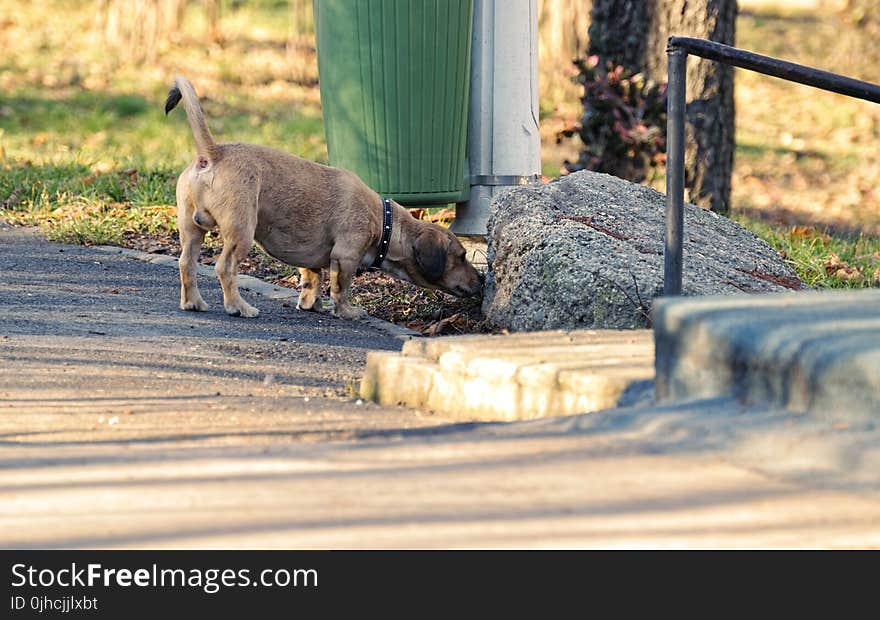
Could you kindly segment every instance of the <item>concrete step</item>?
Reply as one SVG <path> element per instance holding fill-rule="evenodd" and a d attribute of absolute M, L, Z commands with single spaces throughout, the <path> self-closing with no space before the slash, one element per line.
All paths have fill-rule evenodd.
<path fill-rule="evenodd" d="M 747 403 L 782 406 L 794 412 L 836 413 L 852 420 L 864 422 L 880 413 L 880 290 L 858 290 L 842 292 L 818 292 L 756 296 L 688 298 L 658 300 L 654 308 L 656 355 L 656 392 L 660 402 L 721 397 L 732 397 Z"/>
<path fill-rule="evenodd" d="M 640 402 L 650 398 L 653 386 L 653 339 L 650 331 L 583 330 L 539 332 L 489 336 L 466 336 L 411 340 L 405 343 L 401 352 L 370 352 L 360 390 L 362 398 L 385 404 L 397 404 L 440 412 L 469 420 L 521 420 L 594 411 Z"/>

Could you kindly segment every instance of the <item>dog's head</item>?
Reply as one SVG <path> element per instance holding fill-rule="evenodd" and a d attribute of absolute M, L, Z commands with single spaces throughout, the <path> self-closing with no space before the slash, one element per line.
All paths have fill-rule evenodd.
<path fill-rule="evenodd" d="M 414 283 L 430 288 L 442 290 L 459 297 L 481 296 L 483 287 L 482 278 L 466 257 L 466 251 L 455 235 L 445 228 L 436 224 L 421 223 L 412 240 L 413 266 L 417 273 L 408 273 Z"/>

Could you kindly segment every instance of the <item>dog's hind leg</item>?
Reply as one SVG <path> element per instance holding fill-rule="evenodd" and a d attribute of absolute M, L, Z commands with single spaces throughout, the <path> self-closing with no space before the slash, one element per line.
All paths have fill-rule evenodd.
<path fill-rule="evenodd" d="M 358 267 L 359 259 L 351 257 L 335 257 L 331 255 L 330 272 L 330 295 L 335 304 L 334 314 L 345 319 L 361 319 L 368 313 L 364 309 L 352 306 L 349 302 L 349 291 L 351 279 Z"/>
<path fill-rule="evenodd" d="M 299 268 L 301 289 L 299 295 L 297 305 L 297 309 L 307 311 L 312 310 L 322 312 L 323 308 L 321 299 L 322 275 L 321 271 L 304 268 Z"/>
<path fill-rule="evenodd" d="M 180 308 L 184 310 L 195 311 L 204 311 L 208 309 L 208 305 L 203 299 L 198 288 L 196 270 L 198 259 L 203 241 L 206 233 L 192 221 L 193 208 L 179 190 L 178 195 L 178 228 L 180 237 L 181 251 L 179 262 L 179 267 L 181 283 Z"/>
<path fill-rule="evenodd" d="M 217 261 L 215 267 L 223 292 L 225 309 L 228 315 L 250 318 L 259 316 L 259 310 L 245 301 L 239 293 L 238 280 L 238 265 L 247 255 L 253 245 L 253 226 L 242 227 L 231 231 L 224 230 L 221 223 L 221 234 L 223 238 L 223 249 Z"/>

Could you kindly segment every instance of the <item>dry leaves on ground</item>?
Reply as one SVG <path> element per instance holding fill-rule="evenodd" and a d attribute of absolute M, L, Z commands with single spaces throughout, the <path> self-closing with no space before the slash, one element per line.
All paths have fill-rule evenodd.
<path fill-rule="evenodd" d="M 854 281 L 863 279 L 864 275 L 858 267 L 850 264 L 840 259 L 838 255 L 831 251 L 824 264 L 825 270 L 828 275 L 848 281 Z"/>

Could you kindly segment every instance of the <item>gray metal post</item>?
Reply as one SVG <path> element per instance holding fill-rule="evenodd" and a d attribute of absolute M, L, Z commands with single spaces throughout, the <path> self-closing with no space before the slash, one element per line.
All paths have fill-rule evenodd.
<path fill-rule="evenodd" d="M 664 296 L 673 296 L 682 294 L 684 208 L 685 118 L 686 65 L 688 54 L 682 50 L 671 47 L 667 49 L 668 57 L 667 124 L 666 213 L 666 224 L 664 258 Z"/>
<path fill-rule="evenodd" d="M 468 144 L 468 158 L 471 189 L 468 202 L 458 204 L 451 230 L 460 235 L 486 235 L 490 203 L 494 195 L 506 187 L 541 182 L 540 137 L 538 127 L 537 0 L 474 0 Z"/>

